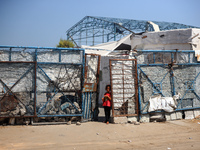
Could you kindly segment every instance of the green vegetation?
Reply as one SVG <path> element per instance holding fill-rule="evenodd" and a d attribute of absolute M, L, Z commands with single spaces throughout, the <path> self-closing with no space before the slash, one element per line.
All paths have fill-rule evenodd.
<path fill-rule="evenodd" d="M 55 47 L 62 47 L 67 48 L 74 47 L 74 45 L 72 41 L 68 40 L 66 40 L 60 39 L 59 44 Z"/>

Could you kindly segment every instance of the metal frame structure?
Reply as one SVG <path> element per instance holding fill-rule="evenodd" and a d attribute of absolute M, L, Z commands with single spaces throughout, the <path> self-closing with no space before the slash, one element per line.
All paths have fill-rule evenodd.
<path fill-rule="evenodd" d="M 102 17 L 90 16 L 86 16 L 73 26 L 69 29 L 66 32 L 67 38 L 68 40 L 72 40 L 74 43 L 78 44 L 79 48 L 82 45 L 94 45 L 107 42 L 114 41 L 118 40 L 127 35 L 133 33 L 139 33 L 143 32 L 154 31 L 153 27 L 149 22 L 149 21 L 138 20 L 128 19 L 114 18 Z M 178 29 L 191 28 L 199 28 L 197 27 L 192 26 L 176 23 L 165 22 L 151 21 L 158 25 L 161 31 L 164 30 Z"/>
<path fill-rule="evenodd" d="M 109 60 L 110 68 L 110 76 L 112 99 L 112 115 L 113 117 L 128 116 L 138 116 L 139 112 L 138 105 L 138 89 L 137 70 L 137 60 L 135 59 L 111 59 Z M 117 109 L 118 110 L 121 109 L 119 112 L 120 112 L 120 114 L 116 114 Z M 118 104 L 122 104 L 119 108 L 117 105 L 117 107 L 114 105 Z M 122 97 L 117 96 L 117 98 L 116 97 L 117 94 L 122 94 Z M 131 85 L 134 87 L 127 87 L 127 85 Z M 120 101 L 121 102 L 115 100 L 118 99 L 119 97 Z M 114 83 L 114 81 L 118 81 L 118 83 Z M 120 85 L 123 87 L 118 87 L 118 85 Z M 114 62 L 116 62 L 116 64 L 112 64 Z M 121 64 L 117 64 L 117 63 L 121 62 Z M 123 81 L 121 82 L 119 84 L 119 81 Z M 131 61 L 133 63 L 131 64 L 130 64 Z M 129 63 L 128 65 L 127 62 L 129 62 Z M 131 110 L 134 109 L 136 110 Z M 127 72 L 128 70 L 128 74 Z M 116 91 L 117 89 L 117 93 Z M 134 98 L 134 102 L 133 100 Z"/>
<path fill-rule="evenodd" d="M 41 110 L 48 104 L 48 102 L 52 100 L 54 96 L 58 93 L 62 93 L 63 97 L 64 95 L 64 94 L 62 90 L 55 86 L 56 90 L 54 94 L 45 104 L 42 108 L 37 111 L 36 109 L 37 99 L 37 74 L 38 70 L 42 71 L 44 75 L 49 81 L 50 82 L 52 82 L 52 80 L 43 69 L 41 65 L 49 65 L 47 66 L 56 65 L 64 65 L 81 66 L 81 74 L 82 74 L 80 78 L 81 82 L 81 92 L 84 84 L 84 73 L 85 67 L 84 69 L 85 63 L 85 51 L 84 49 L 72 48 L 63 48 L 43 47 L 37 47 L 9 46 L 0 46 L 0 50 L 3 51 L 8 51 L 9 53 L 9 60 L 7 61 L 0 61 L 0 65 L 1 63 L 5 64 L 6 63 L 13 64 L 17 63 L 18 64 L 25 63 L 34 64 L 34 66 L 33 66 L 25 72 L 25 74 L 18 79 L 10 89 L 0 78 L 1 83 L 5 86 L 7 90 L 3 96 L 0 101 L 4 98 L 6 94 L 10 93 L 11 94 L 19 101 L 21 100 L 12 92 L 12 88 L 16 85 L 17 85 L 20 80 L 32 69 L 34 70 L 33 73 L 34 79 L 33 81 L 34 89 L 32 92 L 34 95 L 34 115 L 26 117 L 45 117 L 64 116 L 83 116 L 85 109 L 82 109 L 82 111 L 76 114 L 53 115 L 40 115 Z M 69 63 L 61 62 L 62 52 L 63 51 L 78 51 L 82 53 L 81 63 Z M 58 61 L 56 62 L 39 62 L 37 56 L 38 58 L 38 50 L 49 50 L 58 53 Z M 34 58 L 31 59 L 34 61 L 18 61 L 12 60 L 12 51 L 14 48 L 15 52 L 23 52 L 24 50 L 31 51 L 33 55 Z M 76 110 L 77 109 L 75 105 L 69 100 L 71 99 L 67 99 L 73 106 Z M 11 116 L 14 117 L 23 117 L 21 116 Z M 83 106 L 83 102 L 82 104 L 82 108 L 84 108 Z M 10 116 L 4 116 L 7 117 L 12 117 Z M 1 115 L 0 118 L 2 117 Z"/>
<path fill-rule="evenodd" d="M 140 76 L 139 74 L 142 73 L 149 83 L 152 85 L 153 89 L 153 95 L 156 94 L 162 94 L 160 95 L 165 96 L 163 93 L 162 88 L 162 84 L 167 74 L 170 74 L 170 83 L 172 88 L 171 89 L 172 96 L 175 95 L 178 90 L 175 86 L 175 82 L 174 67 L 181 66 L 187 67 L 192 66 L 200 67 L 200 63 L 192 62 L 191 61 L 191 53 L 195 54 L 193 50 L 137 50 L 137 52 L 143 54 L 147 53 L 148 54 L 153 53 L 153 62 L 148 64 L 137 64 L 138 71 L 138 94 L 140 110 L 140 114 L 146 114 L 150 112 L 144 110 L 148 107 L 148 102 L 146 102 L 144 107 L 142 107 L 141 88 Z M 200 102 L 200 95 L 197 94 L 195 90 L 194 84 L 196 81 L 199 76 L 200 78 L 200 70 L 199 73 L 190 81 L 185 81 L 186 90 L 185 91 L 183 95 L 182 94 L 180 100 L 179 98 L 178 105 L 176 111 L 189 110 L 195 109 L 199 109 L 200 107 L 180 108 L 183 100 L 186 95 L 188 92 L 192 92 L 197 98 Z M 150 69 L 152 67 L 159 67 L 168 68 L 169 70 L 163 77 L 161 81 L 159 83 L 155 83 L 153 80 L 148 77 L 148 73 L 147 75 L 143 70 L 143 67 L 146 67 Z M 171 63 L 156 63 L 155 57 L 156 56 L 154 55 L 159 53 L 163 53 L 161 54 L 170 53 L 171 61 Z M 181 53 L 186 54 L 188 58 L 188 62 L 182 63 L 177 63 L 175 60 L 175 56 L 177 53 Z M 155 112 L 159 112 L 161 111 L 157 111 Z"/>

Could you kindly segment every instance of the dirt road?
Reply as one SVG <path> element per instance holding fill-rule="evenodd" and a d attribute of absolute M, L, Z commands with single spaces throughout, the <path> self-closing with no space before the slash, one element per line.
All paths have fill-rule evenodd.
<path fill-rule="evenodd" d="M 177 120 L 179 121 L 174 121 L 162 123 L 143 123 L 139 125 L 127 124 L 111 124 L 107 125 L 103 123 L 97 122 L 93 122 L 83 123 L 78 126 L 74 124 L 70 125 L 57 125 L 35 126 L 0 126 L 0 149 L 17 150 L 21 149 L 26 150 L 42 150 L 46 149 L 51 150 L 113 150 L 139 150 L 144 149 L 161 150 L 165 150 L 169 149 L 174 150 L 200 150 L 200 124 L 198 124 L 199 120 Z"/>

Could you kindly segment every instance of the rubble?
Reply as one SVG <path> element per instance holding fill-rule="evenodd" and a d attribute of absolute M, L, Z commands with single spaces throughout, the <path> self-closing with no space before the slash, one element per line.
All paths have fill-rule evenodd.
<path fill-rule="evenodd" d="M 63 117 L 59 117 L 58 120 L 58 122 L 66 122 L 66 119 Z"/>
<path fill-rule="evenodd" d="M 24 118 L 24 122 L 22 122 L 26 125 L 29 125 L 31 121 L 30 118 Z"/>
<path fill-rule="evenodd" d="M 67 125 L 71 125 L 71 121 L 69 121 L 68 120 Z"/>
<path fill-rule="evenodd" d="M 22 125 L 24 122 L 23 118 L 16 118 L 16 124 L 18 125 Z"/>
<path fill-rule="evenodd" d="M 76 125 L 81 125 L 81 123 L 79 122 L 77 122 Z"/>
<path fill-rule="evenodd" d="M 81 112 L 81 109 L 78 103 L 79 102 L 72 102 L 74 103 L 68 102 L 67 103 L 65 99 L 63 99 L 64 96 L 59 97 L 61 98 L 54 100 L 53 102 L 49 102 L 44 108 L 44 105 L 40 104 L 37 106 L 38 110 L 41 110 L 40 114 L 43 115 L 60 115 L 71 114 L 75 114 L 77 111 Z M 76 106 L 77 108 L 77 109 L 75 108 Z"/>
<path fill-rule="evenodd" d="M 15 123 L 15 118 L 9 118 L 9 125 L 14 125 Z"/>
<path fill-rule="evenodd" d="M 72 106 L 71 103 L 67 102 L 66 102 L 60 106 L 61 108 L 61 110 L 65 110 L 67 108 Z"/>
<path fill-rule="evenodd" d="M 134 125 L 140 125 L 140 122 L 135 122 Z"/>
<path fill-rule="evenodd" d="M 61 104 L 61 99 L 57 99 L 55 100 L 54 101 L 54 106 L 55 108 L 59 108 Z"/>

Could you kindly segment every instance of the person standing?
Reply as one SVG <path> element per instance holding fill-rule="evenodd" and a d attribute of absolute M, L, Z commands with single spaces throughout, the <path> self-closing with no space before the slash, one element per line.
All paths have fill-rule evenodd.
<path fill-rule="evenodd" d="M 111 96 L 111 86 L 110 85 L 106 85 L 106 89 L 105 87 L 106 93 L 104 95 L 103 99 L 102 97 L 103 104 L 105 115 L 105 123 L 108 124 L 109 124 L 110 119 L 110 115 L 111 103 L 111 99 L 112 101 Z"/>

